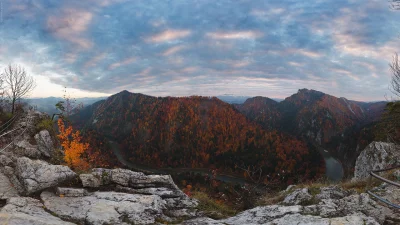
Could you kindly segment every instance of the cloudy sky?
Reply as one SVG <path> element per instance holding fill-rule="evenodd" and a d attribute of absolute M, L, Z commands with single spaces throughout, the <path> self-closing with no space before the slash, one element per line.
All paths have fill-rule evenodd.
<path fill-rule="evenodd" d="M 387 1 L 377 0 L 319 0 L 309 1 L 287 0 L 80 0 L 0 0 L 0 68 L 9 63 L 22 64 L 36 79 L 38 84 L 31 97 L 61 96 L 64 85 L 76 97 L 109 95 L 125 90 L 157 96 L 218 95 L 227 94 L 247 96 L 264 96 L 282 98 L 289 96 L 301 88 L 314 89 L 337 96 L 358 100 L 382 100 L 387 93 L 390 76 L 388 64 L 396 51 L 400 51 L 400 11 L 391 10 Z"/>

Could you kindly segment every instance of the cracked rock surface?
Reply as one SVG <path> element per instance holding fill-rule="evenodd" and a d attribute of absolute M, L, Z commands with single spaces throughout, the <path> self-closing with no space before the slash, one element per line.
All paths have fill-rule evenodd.
<path fill-rule="evenodd" d="M 7 199 L 7 204 L 0 210 L 0 224 L 15 225 L 73 225 L 73 223 L 67 222 L 59 218 L 52 215 L 44 210 L 44 206 L 39 200 L 27 197 L 15 197 Z"/>
<path fill-rule="evenodd" d="M 32 160 L 26 157 L 22 157 L 17 159 L 15 173 L 19 180 L 25 190 L 25 194 L 28 195 L 44 189 L 55 186 L 67 180 L 74 178 L 76 175 L 69 167 L 60 165 L 52 165 L 46 162 L 39 160 Z"/>
<path fill-rule="evenodd" d="M 60 197 L 50 192 L 44 192 L 40 195 L 46 208 L 63 219 L 74 221 L 79 221 L 80 223 L 93 225 L 112 224 L 127 224 L 131 223 L 136 224 L 153 224 L 157 218 L 161 218 L 163 215 L 163 209 L 165 209 L 165 203 L 159 196 L 153 195 L 140 195 L 112 192 L 96 192 L 89 196 L 81 197 Z"/>

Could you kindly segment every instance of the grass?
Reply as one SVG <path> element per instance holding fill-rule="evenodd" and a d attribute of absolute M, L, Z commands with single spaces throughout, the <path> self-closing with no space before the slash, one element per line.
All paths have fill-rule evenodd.
<path fill-rule="evenodd" d="M 236 214 L 236 210 L 233 209 L 221 202 L 218 202 L 210 198 L 206 193 L 200 192 L 194 192 L 192 197 L 198 200 L 199 200 L 198 210 L 202 211 L 203 212 L 208 216 L 211 218 L 216 219 L 221 219 L 226 218 L 232 216 Z"/>

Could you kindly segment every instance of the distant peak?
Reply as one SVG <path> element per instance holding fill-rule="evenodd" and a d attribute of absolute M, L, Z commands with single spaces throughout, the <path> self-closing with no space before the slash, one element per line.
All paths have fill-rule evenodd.
<path fill-rule="evenodd" d="M 120 94 L 130 94 L 132 92 L 126 91 L 128 90 L 124 90 L 119 93 Z"/>
<path fill-rule="evenodd" d="M 317 91 L 316 90 L 303 88 L 304 89 L 300 89 L 299 88 L 298 93 L 302 93 L 315 94 L 324 94 L 323 92 Z"/>

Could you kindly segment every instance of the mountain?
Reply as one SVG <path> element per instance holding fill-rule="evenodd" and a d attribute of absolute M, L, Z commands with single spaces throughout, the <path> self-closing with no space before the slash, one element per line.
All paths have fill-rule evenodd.
<path fill-rule="evenodd" d="M 263 127 L 268 130 L 273 130 L 277 127 L 281 117 L 281 115 L 278 109 L 278 102 L 266 97 L 262 97 L 258 96 L 258 97 L 249 98 L 242 104 L 238 104 L 234 106 L 249 119 L 259 124 L 264 125 Z"/>
<path fill-rule="evenodd" d="M 226 173 L 244 176 L 244 168 L 254 170 L 261 168 L 265 179 L 277 179 L 291 183 L 297 180 L 314 178 L 320 176 L 323 172 L 324 162 L 317 150 L 291 136 L 273 130 L 267 131 L 248 119 L 233 106 L 222 101 L 215 97 L 155 97 L 123 91 L 108 98 L 85 108 L 71 119 L 85 129 L 102 135 L 114 143 L 119 143 L 118 147 L 123 153 L 125 158 L 135 163 L 156 167 L 195 168 L 217 168 Z"/>
<path fill-rule="evenodd" d="M 359 149 L 364 148 L 373 139 L 369 130 L 373 123 L 379 120 L 385 108 L 386 102 L 381 102 L 367 103 L 348 100 L 345 98 L 338 98 L 315 90 L 301 89 L 295 94 L 278 103 L 274 102 L 270 99 L 262 97 L 257 97 L 249 99 L 243 104 L 235 105 L 235 107 L 249 119 L 260 125 L 264 128 L 270 130 L 276 129 L 300 138 L 307 142 L 311 142 L 320 147 L 329 150 L 343 162 L 349 173 L 354 166 L 355 160 L 359 153 Z"/>
<path fill-rule="evenodd" d="M 55 106 L 59 101 L 64 101 L 64 98 L 58 97 L 49 97 L 45 98 L 32 98 L 22 99 L 21 101 L 26 103 L 37 108 L 38 111 L 44 112 L 50 115 L 51 115 L 58 112 Z M 82 104 L 85 106 L 92 104 L 98 101 L 107 98 L 105 97 L 84 97 L 82 98 L 76 98 L 72 99 L 74 100 L 76 104 Z"/>

